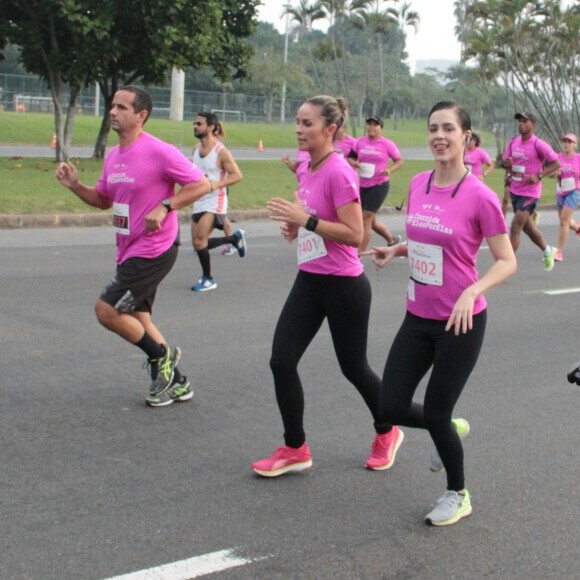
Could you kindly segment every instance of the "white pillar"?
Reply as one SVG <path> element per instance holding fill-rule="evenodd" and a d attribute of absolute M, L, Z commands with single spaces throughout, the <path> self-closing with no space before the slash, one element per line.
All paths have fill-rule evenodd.
<path fill-rule="evenodd" d="M 290 14 L 286 13 L 285 29 L 284 52 L 283 62 L 286 66 L 288 59 L 288 47 L 289 25 L 289 15 Z M 281 112 L 280 119 L 281 123 L 285 123 L 286 90 L 287 89 L 286 82 L 286 78 L 284 77 L 282 88 L 281 107 Z M 290 9 L 291 5 L 289 2 L 285 5 L 286 9 Z M 284 76 L 286 73 L 284 70 Z"/>
<path fill-rule="evenodd" d="M 170 103 L 170 120 L 179 121 L 183 121 L 184 107 L 184 86 L 185 74 L 183 70 L 174 68 L 172 70 L 171 90 Z"/>
<path fill-rule="evenodd" d="M 99 111 L 100 107 L 100 88 L 98 82 L 96 82 L 95 85 L 94 109 L 94 115 L 95 117 L 99 117 L 100 115 Z"/>

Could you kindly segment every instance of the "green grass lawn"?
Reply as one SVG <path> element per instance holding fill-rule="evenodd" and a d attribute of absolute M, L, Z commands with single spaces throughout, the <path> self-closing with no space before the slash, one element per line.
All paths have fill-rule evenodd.
<path fill-rule="evenodd" d="M 296 146 L 296 141 L 293 122 L 281 124 L 227 122 L 225 128 L 227 136 L 226 140 L 228 147 L 243 147 L 256 148 L 261 139 L 265 147 L 278 148 L 292 148 Z M 29 144 L 50 144 L 54 130 L 54 115 L 46 113 L 32 113 L 0 112 L 0 143 Z M 395 141 L 400 147 L 425 146 L 427 142 L 426 120 L 400 120 L 395 124 L 393 120 L 387 118 L 383 132 L 385 136 Z M 153 118 L 146 123 L 146 130 L 159 138 L 181 147 L 193 145 L 194 141 L 191 121 L 178 122 Z M 77 146 L 86 145 L 93 147 L 101 124 L 101 118 L 82 114 L 75 117 L 72 143 Z M 484 142 L 490 144 L 495 142 L 490 134 L 483 133 Z M 117 142 L 116 135 L 112 132 L 109 137 L 111 145 Z M 358 126 L 356 136 L 362 136 L 364 127 Z"/>
<path fill-rule="evenodd" d="M 9 214 L 44 214 L 70 212 L 79 213 L 94 211 L 57 183 L 54 177 L 55 162 L 47 158 L 0 158 L 0 180 L 1 212 Z M 245 179 L 239 184 L 231 188 L 230 207 L 234 209 L 250 209 L 263 208 L 270 197 L 279 196 L 291 199 L 296 185 L 295 176 L 279 161 L 241 161 L 239 164 Z M 50 143 L 54 129 L 53 114 L 0 112 L 0 143 L 37 144 Z M 265 147 L 294 148 L 296 144 L 293 124 L 231 123 L 226 125 L 228 147 L 255 147 L 261 139 Z M 392 120 L 386 120 L 384 133 L 402 147 L 425 146 L 427 138 L 425 121 L 412 120 L 399 121 L 395 130 Z M 178 146 L 188 146 L 194 143 L 191 121 L 178 122 L 165 120 L 152 119 L 145 125 L 149 132 Z M 417 173 L 432 167 L 432 161 L 406 161 L 402 168 L 394 174 L 386 205 L 397 205 L 405 198 L 410 178 Z M 75 145 L 93 145 L 100 125 L 100 118 L 78 114 L 73 132 Z M 76 159 L 82 182 L 91 185 L 95 183 L 101 171 L 102 161 L 91 159 Z M 501 197 L 503 190 L 503 170 L 495 170 L 489 177 L 487 182 Z M 555 187 L 550 179 L 544 183 L 542 203 L 553 204 Z M 111 133 L 111 143 L 116 143 L 116 135 Z M 490 135 L 487 142 L 493 142 Z"/>
<path fill-rule="evenodd" d="M 93 211 L 98 211 L 87 206 L 72 193 L 60 185 L 54 177 L 55 165 L 54 161 L 42 158 L 0 158 L 0 187 L 2 203 L 2 213 L 11 214 L 20 214 L 83 213 Z M 263 208 L 270 197 L 284 197 L 292 200 L 296 184 L 295 176 L 279 161 L 240 161 L 239 165 L 244 175 L 244 180 L 230 189 L 230 209 L 250 209 Z M 432 167 L 432 161 L 406 161 L 401 169 L 393 175 L 389 194 L 386 205 L 398 205 L 405 198 L 409 182 L 413 175 Z M 75 159 L 82 182 L 92 186 L 98 179 L 102 165 L 101 160 L 87 159 Z M 488 184 L 500 195 L 503 190 L 503 171 L 497 169 L 488 177 Z M 543 203 L 554 203 L 554 193 L 551 181 L 547 180 L 544 186 Z"/>

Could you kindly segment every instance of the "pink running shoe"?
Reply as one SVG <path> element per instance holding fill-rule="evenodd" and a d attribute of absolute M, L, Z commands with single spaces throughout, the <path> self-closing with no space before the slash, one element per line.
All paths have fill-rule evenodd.
<path fill-rule="evenodd" d="M 268 458 L 257 461 L 252 464 L 252 468 L 254 472 L 265 477 L 276 477 L 288 472 L 306 470 L 312 466 L 311 453 L 308 444 L 304 443 L 300 448 L 294 448 L 287 446 L 283 446 L 276 449 L 272 455 Z"/>
<path fill-rule="evenodd" d="M 561 249 L 556 249 L 556 252 L 554 256 L 554 260 L 559 262 L 563 261 L 563 253 Z"/>
<path fill-rule="evenodd" d="M 385 470 L 390 468 L 393 464 L 398 450 L 404 439 L 404 434 L 397 426 L 393 426 L 389 432 L 384 434 L 377 434 L 373 443 L 371 453 L 366 462 L 366 468 L 372 470 Z"/>

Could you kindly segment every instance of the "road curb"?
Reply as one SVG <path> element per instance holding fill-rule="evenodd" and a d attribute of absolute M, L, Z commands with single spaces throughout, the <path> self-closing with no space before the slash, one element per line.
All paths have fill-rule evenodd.
<path fill-rule="evenodd" d="M 111 213 L 107 212 L 82 214 L 71 213 L 63 214 L 36 214 L 32 215 L 22 214 L 0 214 L 0 229 L 75 227 L 102 227 L 111 225 Z M 271 213 L 266 209 L 252 209 L 250 210 L 233 210 L 227 213 L 231 221 L 238 222 L 249 220 L 267 220 Z M 189 223 L 191 216 L 190 211 L 181 211 L 179 215 L 180 224 Z M 379 214 L 398 214 L 394 207 L 382 207 Z"/>

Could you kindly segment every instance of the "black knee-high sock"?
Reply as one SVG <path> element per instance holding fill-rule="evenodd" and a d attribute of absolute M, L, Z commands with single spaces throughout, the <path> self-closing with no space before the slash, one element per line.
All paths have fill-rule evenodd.
<path fill-rule="evenodd" d="M 208 239 L 208 251 L 214 248 L 228 243 L 235 245 L 237 241 L 237 237 L 233 236 L 227 236 L 215 237 Z"/>
<path fill-rule="evenodd" d="M 150 359 L 154 359 L 161 358 L 165 353 L 165 346 L 156 342 L 146 331 L 141 340 L 134 344 L 145 352 Z"/>
<path fill-rule="evenodd" d="M 206 278 L 211 278 L 210 256 L 208 246 L 202 249 L 197 251 L 198 256 L 202 269 L 203 276 L 208 277 Z"/>

